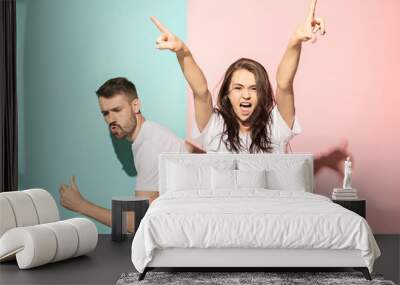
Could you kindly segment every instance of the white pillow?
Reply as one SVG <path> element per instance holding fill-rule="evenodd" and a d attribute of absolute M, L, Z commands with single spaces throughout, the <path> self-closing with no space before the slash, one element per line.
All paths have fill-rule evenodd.
<path fill-rule="evenodd" d="M 236 190 L 236 170 L 228 169 L 218 169 L 212 166 L 211 171 L 211 189 L 214 190 Z"/>
<path fill-rule="evenodd" d="M 306 191 L 307 187 L 306 173 L 306 167 L 305 163 L 300 163 L 296 164 L 292 164 L 291 168 L 271 169 L 267 171 L 267 189 L 278 190 L 304 191 Z"/>
<path fill-rule="evenodd" d="M 266 170 L 266 179 L 267 183 L 266 188 L 273 190 L 285 190 L 306 191 L 311 188 L 309 179 L 307 178 L 311 171 L 305 160 L 285 159 L 286 160 L 281 159 L 267 160 L 261 157 L 262 158 L 244 159 L 238 160 L 238 167 L 240 170 L 255 171 Z"/>
<path fill-rule="evenodd" d="M 236 171 L 237 177 L 237 187 L 238 189 L 243 188 L 267 188 L 267 181 L 266 170 L 264 169 L 262 170 L 238 170 Z"/>
<path fill-rule="evenodd" d="M 211 181 L 210 172 L 210 167 L 180 164 L 181 163 L 168 162 L 167 167 L 168 167 L 167 174 L 168 172 L 167 181 L 167 191 L 181 191 L 197 189 L 210 189 L 210 179 Z"/>

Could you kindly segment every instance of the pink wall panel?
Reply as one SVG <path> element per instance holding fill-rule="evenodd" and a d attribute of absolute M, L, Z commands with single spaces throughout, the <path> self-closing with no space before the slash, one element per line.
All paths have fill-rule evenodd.
<path fill-rule="evenodd" d="M 355 167 L 353 171 L 353 186 L 359 189 L 360 196 L 367 198 L 367 218 L 375 233 L 400 233 L 400 174 L 397 166 L 400 162 L 400 113 L 399 109 L 400 95 L 398 90 L 400 58 L 400 0 L 344 0 L 326 1 L 319 0 L 317 7 L 316 16 L 326 17 L 327 33 L 324 37 L 318 36 L 318 41 L 314 44 L 304 43 L 300 65 L 295 82 L 296 111 L 304 132 L 292 141 L 292 148 L 294 152 L 303 151 L 319 153 L 338 144 L 344 139 L 349 141 L 349 149 L 355 160 Z M 202 68 L 208 80 L 210 88 L 216 95 L 217 86 L 229 64 L 241 57 L 249 57 L 257 60 L 264 64 L 274 85 L 277 67 L 284 52 L 290 36 L 297 25 L 303 21 L 309 5 L 309 0 L 234 0 L 188 0 L 188 44 L 197 61 Z M 333 172 L 328 169 L 321 172 L 316 178 L 316 193 L 330 196 L 332 188 L 341 186 L 341 179 Z M 188 119 L 193 118 L 189 110 Z"/>

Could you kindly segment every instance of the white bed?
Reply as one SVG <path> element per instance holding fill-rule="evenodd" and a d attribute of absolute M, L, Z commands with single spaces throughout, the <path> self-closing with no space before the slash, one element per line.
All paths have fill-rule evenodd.
<path fill-rule="evenodd" d="M 264 154 L 260 155 L 210 154 L 164 154 L 160 156 L 159 175 L 160 197 L 153 202 L 137 230 L 132 245 L 132 262 L 143 278 L 147 270 L 156 267 L 309 267 L 348 267 L 361 268 L 366 278 L 370 278 L 374 260 L 381 254 L 366 220 L 358 215 L 334 203 L 324 196 L 313 194 L 313 158 L 311 154 Z"/>

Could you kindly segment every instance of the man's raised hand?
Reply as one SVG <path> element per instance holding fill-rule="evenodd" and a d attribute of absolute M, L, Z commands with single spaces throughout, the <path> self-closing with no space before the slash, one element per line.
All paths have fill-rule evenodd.
<path fill-rule="evenodd" d="M 161 35 L 157 38 L 156 43 L 156 48 L 162 50 L 167 49 L 176 53 L 181 52 L 184 48 L 184 43 L 176 36 L 167 29 L 156 17 L 152 16 L 150 18 L 151 20 L 155 25 L 161 33 Z"/>
<path fill-rule="evenodd" d="M 316 39 L 315 33 L 319 30 L 321 35 L 325 35 L 326 31 L 326 27 L 324 18 L 320 17 L 315 17 L 315 10 L 317 2 L 317 0 L 311 0 L 310 3 L 309 11 L 306 19 L 305 22 L 298 27 L 294 35 L 295 39 L 297 40 L 307 42 L 305 41 L 313 40 L 310 42 L 315 43 Z"/>
<path fill-rule="evenodd" d="M 73 175 L 70 179 L 70 185 L 62 184 L 61 184 L 59 188 L 60 198 L 60 202 L 62 206 L 68 209 L 76 212 L 80 212 L 81 210 L 82 205 L 85 200 L 82 196 L 76 184 L 76 179 Z"/>

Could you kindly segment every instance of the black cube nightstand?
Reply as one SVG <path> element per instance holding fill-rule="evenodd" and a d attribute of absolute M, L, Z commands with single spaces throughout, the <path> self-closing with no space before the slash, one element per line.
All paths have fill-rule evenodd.
<path fill-rule="evenodd" d="M 338 204 L 347 209 L 352 211 L 356 213 L 364 218 L 366 218 L 366 201 L 365 199 L 347 200 L 338 200 L 332 199 L 333 202 Z"/>
<path fill-rule="evenodd" d="M 125 212 L 130 211 L 135 212 L 135 231 L 138 229 L 139 225 L 147 210 L 149 206 L 149 198 L 133 197 L 112 197 L 112 241 L 121 241 L 126 239 L 127 235 L 127 231 L 126 216 Z"/>

